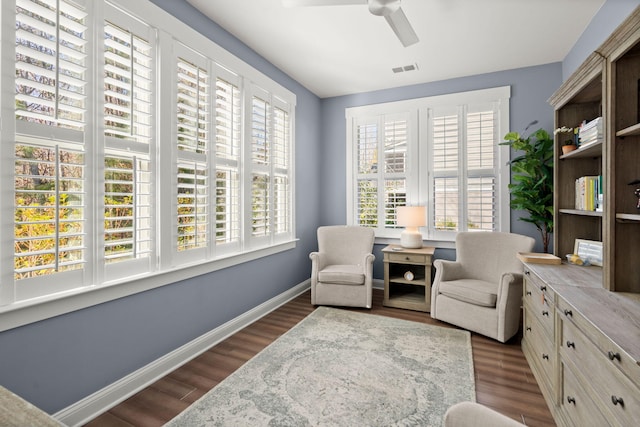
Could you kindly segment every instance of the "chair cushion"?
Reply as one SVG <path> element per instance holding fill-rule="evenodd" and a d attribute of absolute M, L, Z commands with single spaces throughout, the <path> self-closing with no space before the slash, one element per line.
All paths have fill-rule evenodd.
<path fill-rule="evenodd" d="M 361 266 L 359 265 L 331 265 L 326 267 L 318 273 L 318 281 L 326 283 L 331 283 L 349 285 L 364 285 L 365 275 Z"/>
<path fill-rule="evenodd" d="M 498 285 L 481 280 L 471 279 L 460 279 L 462 280 L 445 281 L 441 282 L 439 288 L 439 292 L 444 295 L 457 300 L 480 306 L 489 307 L 496 307 Z"/>

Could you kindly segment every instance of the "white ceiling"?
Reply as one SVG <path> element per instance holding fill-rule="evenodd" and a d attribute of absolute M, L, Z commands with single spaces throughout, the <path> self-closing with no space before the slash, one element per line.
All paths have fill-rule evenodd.
<path fill-rule="evenodd" d="M 186 0 L 207 16 L 290 76 L 321 98 L 357 93 L 562 61 L 606 0 L 402 0 L 401 6 L 420 39 L 419 43 L 404 48 L 383 18 L 370 14 L 366 5 L 346 5 L 284 8 L 281 0 Z M 392 68 L 417 63 L 418 71 L 393 73 Z"/>

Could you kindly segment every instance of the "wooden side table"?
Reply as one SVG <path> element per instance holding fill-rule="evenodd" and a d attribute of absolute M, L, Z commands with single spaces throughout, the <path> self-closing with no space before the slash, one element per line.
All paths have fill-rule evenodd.
<path fill-rule="evenodd" d="M 434 247 L 424 247 L 416 249 L 409 249 L 396 245 L 390 245 L 382 249 L 384 260 L 384 295 L 383 306 L 407 309 L 426 312 L 430 312 L 431 286 L 431 273 L 432 259 L 435 249 Z"/>

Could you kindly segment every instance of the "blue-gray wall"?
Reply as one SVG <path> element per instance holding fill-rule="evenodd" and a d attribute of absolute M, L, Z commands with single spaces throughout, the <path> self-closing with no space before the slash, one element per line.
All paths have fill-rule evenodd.
<path fill-rule="evenodd" d="M 552 112 L 545 100 L 562 82 L 563 69 L 572 67 L 569 56 L 562 67 L 559 63 L 350 96 L 320 100 L 236 39 L 196 11 L 184 0 L 151 0 L 157 4 L 292 91 L 297 94 L 296 123 L 296 232 L 300 240 L 296 249 L 164 287 L 0 333 L 0 383 L 50 413 L 56 412 L 149 363 L 176 348 L 307 279 L 311 265 L 306 255 L 316 247 L 315 231 L 318 225 L 344 223 L 346 216 L 345 176 L 345 107 L 504 85 L 512 85 L 511 114 L 511 129 L 521 130 L 532 120 L 537 119 L 541 128 L 552 129 Z M 574 54 L 578 64 L 599 44 L 624 17 L 629 1 L 609 0 L 603 8 L 606 26 L 589 26 L 589 37 L 583 37 Z M 534 235 L 522 222 L 514 220 L 520 215 L 513 213 L 512 231 Z M 438 251 L 436 257 L 452 258 L 452 251 Z M 376 267 L 376 276 L 382 276 L 379 263 Z M 593 21 L 599 23 L 600 13 Z"/>

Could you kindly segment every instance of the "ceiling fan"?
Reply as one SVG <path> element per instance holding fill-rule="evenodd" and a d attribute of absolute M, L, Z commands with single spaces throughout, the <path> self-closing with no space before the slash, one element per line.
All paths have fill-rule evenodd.
<path fill-rule="evenodd" d="M 308 6 L 328 6 L 341 5 L 368 4 L 369 11 L 374 15 L 384 17 L 405 48 L 420 41 L 400 6 L 401 0 L 282 0 L 285 7 Z"/>

